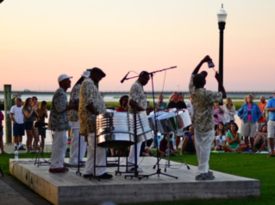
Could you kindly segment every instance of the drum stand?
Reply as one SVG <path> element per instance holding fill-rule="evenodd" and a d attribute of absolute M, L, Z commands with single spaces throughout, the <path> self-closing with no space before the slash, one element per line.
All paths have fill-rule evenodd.
<path fill-rule="evenodd" d="M 184 164 L 187 166 L 188 170 L 191 168 L 179 157 L 178 156 L 171 148 L 170 150 L 170 134 L 173 134 L 173 138 L 175 134 L 174 131 L 172 131 L 169 133 L 168 142 L 168 147 L 165 151 L 166 155 L 167 163 L 166 161 L 164 172 L 166 172 L 168 166 L 168 169 L 171 165 L 170 164 L 170 153 L 171 151 L 173 155 L 174 153 L 174 156 L 178 157 L 176 158 L 178 159 Z M 155 164 L 153 168 L 154 170 L 158 162 L 165 157 L 165 155 L 161 156 L 160 155 L 160 159 L 159 157 L 158 160 L 156 164 Z"/>
<path fill-rule="evenodd" d="M 41 148 L 42 150 L 40 142 L 35 142 L 39 148 L 39 149 L 37 153 L 36 160 L 35 158 L 34 165 L 38 164 L 37 165 L 37 167 L 42 166 L 49 166 L 51 163 L 49 161 L 45 160 L 43 156 L 43 151 L 42 153 Z M 41 162 L 40 160 L 41 156 L 44 161 Z M 34 140 L 36 141 L 35 137 Z M 45 148 L 45 143 L 44 146 Z"/>
<path fill-rule="evenodd" d="M 157 71 L 150 73 L 151 77 L 152 87 L 153 103 L 154 109 L 154 119 L 155 123 L 154 138 L 157 138 L 157 125 L 156 116 L 155 103 L 154 90 L 153 75 L 155 72 L 159 72 L 161 71 Z M 159 147 L 159 143 L 157 141 L 157 157 L 158 159 L 156 165 L 154 167 L 157 165 L 157 169 L 156 173 L 152 174 L 149 175 L 149 177 L 151 176 L 158 175 L 159 178 L 159 175 L 162 175 L 170 177 L 177 179 L 178 179 L 178 177 L 166 174 L 161 172 L 160 165 L 159 167 L 160 156 L 158 151 Z M 168 143 L 170 144 L 170 138 Z"/>

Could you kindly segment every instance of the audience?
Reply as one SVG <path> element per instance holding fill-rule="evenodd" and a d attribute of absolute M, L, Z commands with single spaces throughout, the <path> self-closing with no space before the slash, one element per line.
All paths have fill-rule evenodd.
<path fill-rule="evenodd" d="M 246 145 L 249 145 L 248 138 L 250 138 L 250 143 L 252 151 L 254 148 L 254 138 L 253 138 L 256 131 L 256 123 L 262 116 L 261 110 L 259 108 L 257 104 L 253 102 L 253 96 L 250 94 L 246 96 L 246 103 L 242 105 L 238 112 L 238 115 L 242 121 L 241 124 L 241 132 L 242 136 L 244 136 Z"/>
<path fill-rule="evenodd" d="M 36 111 L 36 107 L 32 107 L 32 99 L 28 97 L 24 103 L 22 111 L 24 115 L 24 119 L 26 132 L 27 136 L 27 150 L 28 152 L 31 151 L 35 152 L 35 149 L 32 148 L 33 129 L 33 123 L 38 115 L 38 114 Z"/>
<path fill-rule="evenodd" d="M 256 130 L 259 131 L 261 130 L 262 125 L 264 125 L 266 123 L 265 120 L 263 113 L 264 109 L 265 108 L 267 103 L 264 96 L 262 96 L 260 97 L 260 101 L 259 106 L 258 104 L 260 110 L 262 114 L 262 117 L 258 120 L 257 125 L 257 126 Z"/>
<path fill-rule="evenodd" d="M 214 118 L 214 122 L 215 126 L 214 129 L 216 130 L 219 123 L 219 122 L 223 122 L 224 116 L 223 117 L 224 111 L 223 106 L 220 106 L 219 103 L 214 103 L 214 112 L 213 110 Z"/>
<path fill-rule="evenodd" d="M 191 126 L 189 126 L 189 132 L 186 132 L 184 136 L 181 148 L 180 155 L 182 155 L 184 151 L 187 151 L 189 153 L 195 153 L 196 151 L 195 147 L 194 132 L 194 128 L 191 124 Z"/>
<path fill-rule="evenodd" d="M 173 144 L 171 140 L 170 139 L 169 133 L 166 133 L 161 141 L 160 140 L 160 145 L 158 151 L 160 155 L 161 156 L 165 156 L 168 154 L 166 153 L 170 151 L 170 155 L 172 156 L 175 155 L 176 151 L 177 153 L 177 150 L 173 148 Z M 168 140 L 170 144 L 169 143 L 170 149 L 171 150 L 168 150 Z"/>
<path fill-rule="evenodd" d="M 235 118 L 234 116 L 236 113 L 236 109 L 232 102 L 231 98 L 227 98 L 226 101 L 226 103 L 224 107 L 224 115 L 226 126 L 226 130 L 228 130 L 228 128 L 230 124 L 230 123 L 235 122 Z"/>
<path fill-rule="evenodd" d="M 232 152 L 241 152 L 247 149 L 247 145 L 240 145 L 241 141 L 241 135 L 242 134 L 238 133 L 238 127 L 236 123 L 231 123 L 230 126 L 229 130 L 226 135 L 226 144 L 222 145 L 223 150 L 227 152 L 227 151 Z"/>
<path fill-rule="evenodd" d="M 1 154 L 4 154 L 3 141 L 3 130 L 2 121 L 4 120 L 4 116 L 1 110 L 0 111 L 0 146 Z"/>
<path fill-rule="evenodd" d="M 10 114 L 11 119 L 13 122 L 13 127 L 14 145 L 14 150 L 17 150 L 17 145 L 19 146 L 18 150 L 27 150 L 23 147 L 22 142 L 22 138 L 24 135 L 25 130 L 24 119 L 22 102 L 21 98 L 16 98 L 15 101 L 15 105 L 11 107 Z"/>
<path fill-rule="evenodd" d="M 222 151 L 223 150 L 223 146 L 225 146 L 226 140 L 226 138 L 222 131 L 218 129 L 217 131 L 216 129 L 216 134 L 215 138 L 216 142 L 216 147 L 215 145 L 214 150 L 218 151 Z"/>
<path fill-rule="evenodd" d="M 167 103 L 163 102 L 163 100 L 164 98 L 162 93 L 161 92 L 158 96 L 158 101 L 155 106 L 156 111 L 166 110 L 165 109 L 167 108 Z"/>
<path fill-rule="evenodd" d="M 267 137 L 267 125 L 265 124 L 263 124 L 260 129 L 260 130 L 255 133 L 254 138 L 254 146 L 258 148 L 260 148 L 262 144 L 266 141 Z"/>
<path fill-rule="evenodd" d="M 128 103 L 129 99 L 128 95 L 123 95 L 120 99 L 119 101 L 120 105 L 116 110 L 118 112 L 126 112 L 127 110 Z"/>
<path fill-rule="evenodd" d="M 47 102 L 46 101 L 42 101 L 39 106 L 38 111 L 38 122 L 41 122 L 39 123 L 44 124 L 45 122 L 45 118 L 48 118 Z M 45 126 L 38 128 L 38 132 L 41 137 L 41 150 L 43 153 L 44 149 L 46 134 L 46 128 L 43 127 Z"/>

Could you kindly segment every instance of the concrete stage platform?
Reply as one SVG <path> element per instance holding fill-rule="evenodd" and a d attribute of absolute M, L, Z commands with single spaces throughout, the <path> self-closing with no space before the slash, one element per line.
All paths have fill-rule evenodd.
<path fill-rule="evenodd" d="M 193 199 L 217 199 L 236 198 L 254 196 L 260 196 L 260 181 L 258 180 L 236 176 L 214 171 L 215 179 L 207 181 L 196 181 L 195 177 L 197 174 L 197 167 L 191 166 L 189 171 L 186 166 L 179 163 L 171 162 L 171 168 L 168 168 L 166 173 L 171 175 L 178 176 L 178 179 L 171 178 L 163 175 L 157 176 L 157 175 L 139 180 L 135 178 L 131 178 L 125 179 L 125 174 L 115 176 L 110 180 L 103 180 L 99 181 L 96 179 L 89 180 L 77 175 L 76 174 L 76 168 L 70 168 L 69 172 L 65 173 L 48 173 L 49 166 L 42 166 L 38 167 L 34 165 L 32 159 L 21 159 L 15 163 L 11 158 L 10 163 L 10 172 L 17 178 L 37 193 L 49 201 L 54 204 L 99 204 L 105 201 L 111 201 L 117 203 L 127 203 L 148 202 L 167 201 Z M 140 166 L 145 171 L 141 174 L 148 174 L 155 173 L 157 170 L 152 168 L 156 162 L 156 158 L 152 157 L 143 157 Z M 114 174 L 116 168 L 107 168 L 107 172 Z M 161 167 L 163 172 L 165 160 L 161 160 Z M 122 165 L 125 162 L 125 158 L 121 158 Z M 85 168 L 81 168 L 82 175 Z M 120 169 L 125 170 L 125 168 Z"/>

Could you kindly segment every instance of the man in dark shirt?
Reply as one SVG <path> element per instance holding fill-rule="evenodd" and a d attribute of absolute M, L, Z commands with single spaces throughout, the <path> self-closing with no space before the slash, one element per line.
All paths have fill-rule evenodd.
<path fill-rule="evenodd" d="M 179 93 L 175 92 L 173 94 L 173 101 L 170 102 L 167 107 L 168 109 L 171 108 L 183 109 L 187 109 L 187 108 L 186 104 L 182 101 L 180 101 L 179 97 Z M 175 142 L 176 148 L 176 152 L 180 143 L 180 137 L 184 136 L 183 135 L 183 129 L 181 129 L 177 131 L 176 136 Z"/>

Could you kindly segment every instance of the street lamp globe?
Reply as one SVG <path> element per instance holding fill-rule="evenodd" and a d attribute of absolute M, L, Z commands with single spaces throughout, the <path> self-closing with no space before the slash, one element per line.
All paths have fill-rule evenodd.
<path fill-rule="evenodd" d="M 218 22 L 226 22 L 227 14 L 228 13 L 224 10 L 223 5 L 224 4 L 222 4 L 220 9 L 217 14 L 218 20 Z"/>

